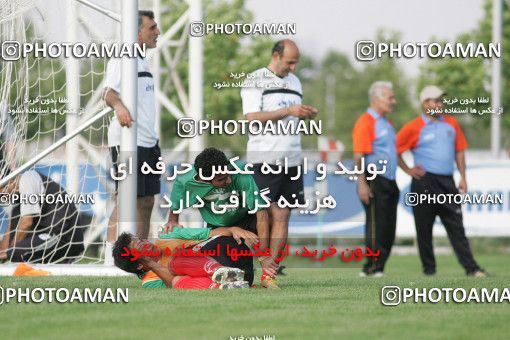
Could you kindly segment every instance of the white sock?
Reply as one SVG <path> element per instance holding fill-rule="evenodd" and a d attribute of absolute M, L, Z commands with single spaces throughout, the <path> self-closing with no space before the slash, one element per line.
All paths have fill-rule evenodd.
<path fill-rule="evenodd" d="M 112 266 L 114 265 L 114 261 L 112 253 L 114 244 L 114 242 L 105 241 L 105 260 L 104 264 L 108 266 Z"/>

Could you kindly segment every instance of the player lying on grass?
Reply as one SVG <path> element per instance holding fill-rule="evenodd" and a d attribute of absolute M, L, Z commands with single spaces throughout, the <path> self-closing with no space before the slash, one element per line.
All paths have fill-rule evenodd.
<path fill-rule="evenodd" d="M 77 259 L 83 251 L 83 231 L 86 225 L 85 221 L 81 218 L 78 207 L 74 203 L 67 200 L 68 193 L 64 190 L 62 186 L 48 177 L 34 170 L 29 170 L 20 175 L 13 178 L 0 189 L 0 194 L 12 197 L 26 197 L 38 198 L 34 201 L 18 199 L 14 202 L 8 202 L 12 207 L 7 228 L 0 244 L 0 261 L 43 263 L 71 262 Z"/>
<path fill-rule="evenodd" d="M 165 256 L 164 252 L 158 250 L 165 249 L 188 248 L 211 236 L 227 236 L 231 233 L 230 228 L 219 228 L 212 231 L 207 228 L 194 229 L 190 228 L 177 228 L 171 233 L 164 236 L 168 239 L 157 239 L 157 245 L 146 240 L 142 240 L 135 236 L 128 233 L 121 234 L 115 244 L 113 250 L 113 255 L 116 266 L 125 271 L 136 274 L 142 281 L 142 288 L 159 288 L 166 287 L 180 289 L 216 289 L 249 288 L 249 283 L 244 280 L 244 271 L 238 268 L 226 267 L 210 257 Z M 155 256 L 140 256 L 134 261 L 127 253 L 131 254 L 134 248 L 140 253 L 147 253 L 158 254 Z"/>

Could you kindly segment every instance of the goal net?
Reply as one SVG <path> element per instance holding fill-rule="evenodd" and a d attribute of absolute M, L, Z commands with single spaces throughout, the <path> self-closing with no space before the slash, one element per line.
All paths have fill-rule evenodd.
<path fill-rule="evenodd" d="M 95 121 L 43 158 L 24 170 L 34 170 L 58 184 L 68 193 L 82 195 L 89 198 L 86 202 L 76 203 L 78 215 L 72 232 L 83 229 L 83 241 L 62 242 L 66 237 L 64 229 L 56 236 L 57 247 L 51 247 L 48 241 L 41 246 L 45 256 L 36 260 L 30 254 L 33 249 L 27 247 L 26 262 L 39 262 L 87 264 L 101 265 L 105 259 L 104 246 L 109 218 L 114 204 L 114 185 L 109 174 L 110 159 L 107 141 L 107 130 L 113 113 L 107 111 L 101 97 L 107 59 L 94 57 L 74 59 L 59 57 L 36 58 L 31 52 L 23 56 L 23 44 L 77 42 L 86 43 L 107 43 L 118 41 L 120 25 L 111 18 L 97 11 L 73 1 L 0 0 L 0 41 L 2 45 L 2 57 L 0 61 L 0 143 L 1 153 L 0 180 L 30 162 L 81 125 L 103 112 Z M 21 212 L 15 205 L 3 201 L 0 210 L 0 233 L 5 248 L 8 239 L 10 245 L 15 235 L 15 224 L 19 221 Z M 75 255 L 72 242 L 83 243 L 84 250 Z M 31 239 L 35 230 L 29 230 L 25 239 Z M 120 6 L 120 0 L 110 5 Z M 119 14 L 119 9 L 111 8 Z"/>

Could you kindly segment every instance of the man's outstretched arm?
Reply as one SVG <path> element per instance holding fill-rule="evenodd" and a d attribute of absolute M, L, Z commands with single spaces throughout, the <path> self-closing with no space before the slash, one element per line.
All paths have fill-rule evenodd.
<path fill-rule="evenodd" d="M 13 238 L 10 246 L 14 248 L 15 244 L 25 239 L 27 235 L 27 231 L 31 230 L 33 225 L 33 217 L 29 215 L 25 215 L 27 216 L 21 216 Z"/>

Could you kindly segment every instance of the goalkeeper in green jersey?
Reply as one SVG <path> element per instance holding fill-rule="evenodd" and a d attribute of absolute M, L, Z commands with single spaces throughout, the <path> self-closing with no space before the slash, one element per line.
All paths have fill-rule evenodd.
<path fill-rule="evenodd" d="M 235 172 L 236 168 L 244 170 L 244 164 L 238 160 L 233 166 L 223 152 L 214 148 L 207 148 L 196 157 L 193 169 L 184 174 L 177 176 L 171 194 L 171 207 L 166 228 L 179 224 L 179 214 L 184 209 L 198 205 L 202 217 L 209 227 L 213 229 L 223 227 L 232 229 L 232 237 L 219 237 L 208 242 L 202 249 L 214 249 L 220 243 L 221 254 L 214 259 L 227 266 L 236 266 L 245 270 L 250 282 L 253 276 L 253 263 L 251 258 L 241 258 L 237 264 L 226 255 L 226 244 L 250 248 L 259 240 L 259 250 L 265 252 L 269 245 L 269 219 L 265 201 L 251 174 L 237 173 L 216 173 L 215 169 L 227 169 L 231 172 Z M 262 267 L 261 285 L 265 287 L 264 282 L 266 277 L 274 277 L 278 268 L 273 256 L 258 257 Z M 235 207 L 231 202 L 242 202 Z"/>

